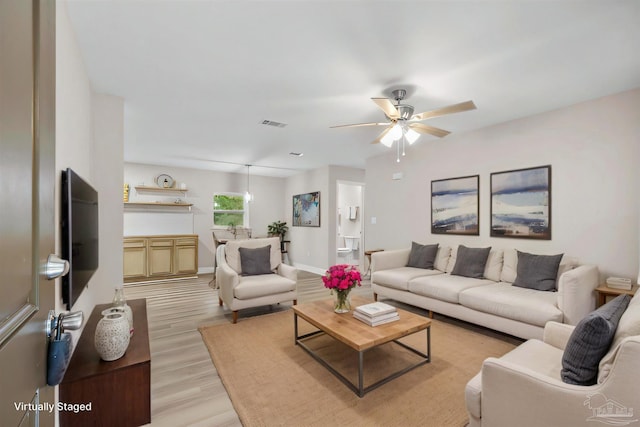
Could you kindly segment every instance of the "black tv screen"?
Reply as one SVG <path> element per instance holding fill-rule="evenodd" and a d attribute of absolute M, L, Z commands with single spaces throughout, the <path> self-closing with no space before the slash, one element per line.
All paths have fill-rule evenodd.
<path fill-rule="evenodd" d="M 69 167 L 66 171 L 62 171 L 62 179 L 61 194 L 62 198 L 61 213 L 61 237 L 62 257 L 69 262 L 69 273 L 62 278 L 62 293 L 63 301 L 70 310 L 98 267 L 99 256 L 98 239 L 99 235 L 98 218 L 98 192 Z"/>

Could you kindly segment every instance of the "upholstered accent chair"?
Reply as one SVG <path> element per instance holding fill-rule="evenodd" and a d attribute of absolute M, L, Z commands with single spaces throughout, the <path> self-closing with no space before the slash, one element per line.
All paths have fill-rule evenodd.
<path fill-rule="evenodd" d="M 237 322 L 239 310 L 290 301 L 295 305 L 297 301 L 297 268 L 282 263 L 279 237 L 238 240 L 230 240 L 224 245 L 218 246 L 216 256 L 217 265 L 216 270 L 216 281 L 219 287 L 219 304 L 227 306 L 233 312 L 233 323 Z"/>
<path fill-rule="evenodd" d="M 481 372 L 468 382 L 465 392 L 466 405 L 469 415 L 469 427 L 537 427 L 541 426 L 556 427 L 599 425 L 635 425 L 639 419 L 640 397 L 638 386 L 640 382 L 640 293 L 636 293 L 619 320 L 611 343 L 607 346 L 594 325 L 597 316 L 587 316 L 576 326 L 549 321 L 545 327 L 543 340 L 530 339 L 500 358 L 489 358 L 484 361 Z M 579 348 L 579 369 L 568 363 L 577 352 L 564 350 Z M 591 376 L 590 381 L 575 382 L 575 373 L 586 373 Z M 596 351 L 592 348 L 585 348 L 585 343 L 595 343 Z M 606 354 L 600 359 L 598 347 L 602 347 Z M 608 325 L 600 320 L 599 325 Z"/>

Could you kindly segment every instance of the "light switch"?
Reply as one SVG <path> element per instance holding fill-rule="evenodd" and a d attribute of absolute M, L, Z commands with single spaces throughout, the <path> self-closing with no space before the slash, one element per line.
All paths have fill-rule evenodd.
<path fill-rule="evenodd" d="M 371 224 L 376 224 L 377 220 L 377 218 L 375 217 L 371 217 Z"/>

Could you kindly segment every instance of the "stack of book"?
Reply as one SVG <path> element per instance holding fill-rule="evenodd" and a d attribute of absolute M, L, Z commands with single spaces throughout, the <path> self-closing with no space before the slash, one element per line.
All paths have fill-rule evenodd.
<path fill-rule="evenodd" d="M 632 284 L 631 279 L 627 278 L 613 277 L 609 277 L 606 281 L 608 287 L 610 288 L 626 290 L 630 290 L 632 288 Z"/>
<path fill-rule="evenodd" d="M 356 307 L 353 314 L 355 318 L 371 326 L 377 326 L 399 320 L 399 316 L 395 307 L 385 303 L 377 302 Z"/>

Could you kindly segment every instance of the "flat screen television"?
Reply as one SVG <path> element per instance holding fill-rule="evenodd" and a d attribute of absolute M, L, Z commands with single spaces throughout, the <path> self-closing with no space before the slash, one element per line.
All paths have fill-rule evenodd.
<path fill-rule="evenodd" d="M 61 237 L 62 257 L 69 262 L 69 273 L 62 278 L 62 292 L 63 302 L 71 309 L 97 269 L 99 262 L 99 251 L 98 242 L 99 238 L 98 215 L 98 192 L 71 169 L 69 168 L 62 172 L 61 199 Z"/>

